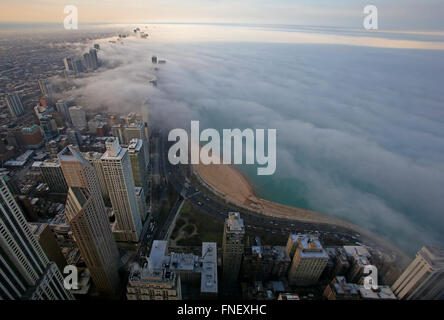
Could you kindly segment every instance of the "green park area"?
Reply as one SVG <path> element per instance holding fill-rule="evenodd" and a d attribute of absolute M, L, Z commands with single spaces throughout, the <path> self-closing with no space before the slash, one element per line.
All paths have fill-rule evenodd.
<path fill-rule="evenodd" d="M 188 201 L 183 206 L 179 215 L 177 218 L 175 226 L 170 239 L 172 245 L 181 246 L 201 246 L 202 242 L 216 242 L 219 247 L 222 245 L 223 227 L 223 222 L 214 218 L 207 214 L 199 211 L 198 209 L 193 207 Z"/>

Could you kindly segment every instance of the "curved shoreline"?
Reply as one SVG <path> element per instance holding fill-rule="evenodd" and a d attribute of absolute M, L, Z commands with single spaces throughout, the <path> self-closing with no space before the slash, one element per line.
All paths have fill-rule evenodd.
<path fill-rule="evenodd" d="M 313 223 L 320 223 L 343 227 L 354 231 L 363 237 L 363 242 L 370 241 L 386 252 L 394 253 L 400 261 L 395 261 L 403 266 L 412 259 L 406 254 L 402 250 L 385 239 L 348 221 L 314 211 L 282 204 L 270 201 L 257 197 L 254 193 L 254 189 L 245 176 L 232 165 L 227 165 L 223 164 L 219 165 L 212 164 L 208 165 L 199 164 L 193 166 L 194 170 L 207 185 L 230 202 L 238 206 L 264 215 Z"/>

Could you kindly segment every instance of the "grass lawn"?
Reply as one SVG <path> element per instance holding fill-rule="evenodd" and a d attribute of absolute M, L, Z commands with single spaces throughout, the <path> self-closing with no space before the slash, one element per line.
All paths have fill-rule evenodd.
<path fill-rule="evenodd" d="M 181 227 L 189 236 L 196 231 L 194 235 L 189 237 L 185 237 L 177 241 L 177 245 L 186 246 L 200 246 L 202 242 L 216 242 L 219 247 L 222 245 L 223 227 L 223 223 L 220 221 L 213 218 L 207 214 L 201 212 L 192 207 L 187 201 L 183 206 L 172 234 L 177 236 Z"/>

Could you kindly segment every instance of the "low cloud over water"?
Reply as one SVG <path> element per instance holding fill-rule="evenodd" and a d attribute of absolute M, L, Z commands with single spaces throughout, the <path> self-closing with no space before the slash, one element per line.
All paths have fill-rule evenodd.
<path fill-rule="evenodd" d="M 113 110 L 139 111 L 142 105 L 148 105 L 153 121 L 174 127 L 188 127 L 190 120 L 200 120 L 202 127 L 227 128 L 277 128 L 277 173 L 270 177 L 258 177 L 252 174 L 251 178 L 260 196 L 288 204 L 303 206 L 349 220 L 388 238 L 411 253 L 426 243 L 444 244 L 444 97 L 442 91 L 444 80 L 443 51 L 418 49 L 397 45 L 367 46 L 364 39 L 334 42 L 321 40 L 360 37 L 333 30 L 338 35 L 314 34 L 311 41 L 267 41 L 275 35 L 275 40 L 285 36 L 277 30 L 265 30 L 263 42 L 257 33 L 246 41 L 233 40 L 219 29 L 215 39 L 209 30 L 204 37 L 176 37 L 185 32 L 179 24 L 175 37 L 167 25 L 149 29 L 153 40 L 129 39 L 115 45 L 103 40 L 99 57 L 105 62 L 106 70 L 77 81 L 77 89 L 70 93 L 81 97 L 85 107 L 105 106 Z M 417 34 L 398 34 L 404 43 L 422 43 Z M 153 54 L 168 61 L 155 72 L 150 59 Z M 378 33 L 379 43 L 390 43 L 391 34 L 385 36 Z M 150 86 L 149 81 L 155 77 L 158 84 L 157 88 Z M 305 32 L 307 40 L 313 32 Z M 248 174 L 250 169 L 241 168 Z"/>

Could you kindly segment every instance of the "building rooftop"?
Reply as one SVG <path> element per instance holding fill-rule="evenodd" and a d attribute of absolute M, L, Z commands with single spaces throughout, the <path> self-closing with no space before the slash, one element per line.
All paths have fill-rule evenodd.
<path fill-rule="evenodd" d="M 131 139 L 130 144 L 129 142 L 128 149 L 129 153 L 133 153 L 140 152 L 140 151 L 142 147 L 143 143 L 141 139 Z"/>
<path fill-rule="evenodd" d="M 345 246 L 343 247 L 348 257 L 349 257 L 358 265 L 362 267 L 366 265 L 369 265 L 370 263 L 368 259 L 369 257 L 370 259 L 371 255 L 367 249 L 368 248 L 366 248 L 362 246 Z"/>
<path fill-rule="evenodd" d="M 417 253 L 420 254 L 429 264 L 429 265 L 435 269 L 443 269 L 444 267 L 444 249 L 434 246 L 425 246 Z"/>
<path fill-rule="evenodd" d="M 357 286 L 360 296 L 364 299 L 372 299 L 393 300 L 397 300 L 397 298 L 392 291 L 388 286 L 381 286 L 376 290 L 369 289 L 365 289 L 364 286 Z"/>
<path fill-rule="evenodd" d="M 202 242 L 202 260 L 201 283 L 201 293 L 212 293 L 217 294 L 218 290 L 217 262 L 217 246 L 215 242 Z"/>
<path fill-rule="evenodd" d="M 228 231 L 234 231 L 232 232 L 240 231 L 244 232 L 245 230 L 243 219 L 240 218 L 240 213 L 238 212 L 230 212 L 228 213 L 228 217 L 226 220 L 226 226 Z"/>
<path fill-rule="evenodd" d="M 41 223 L 32 222 L 28 223 L 29 226 L 31 231 L 35 237 L 38 237 L 48 225 L 49 224 L 43 223 Z"/>
<path fill-rule="evenodd" d="M 297 250 L 300 250 L 301 257 L 306 258 L 328 258 L 328 254 L 317 237 L 310 235 L 298 235 L 292 234 L 291 236 L 293 242 L 298 243 L 298 247 Z"/>
<path fill-rule="evenodd" d="M 134 188 L 136 196 L 141 196 L 143 189 L 142 187 L 136 187 Z"/>
<path fill-rule="evenodd" d="M 62 150 L 58 155 L 58 157 L 60 161 L 73 162 L 80 162 L 88 166 L 90 165 L 88 161 L 83 157 L 81 153 L 75 146 L 71 145 Z"/>
<path fill-rule="evenodd" d="M 202 256 L 200 257 L 191 253 L 172 253 L 168 254 L 168 241 L 154 240 L 152 246 L 150 256 L 141 268 L 138 264 L 134 264 L 129 277 L 130 281 L 152 281 L 169 282 L 175 280 L 175 275 L 183 272 L 187 272 L 201 274 L 201 293 L 218 293 L 217 260 L 217 247 L 216 243 L 210 242 L 206 242 L 202 243 Z"/>
<path fill-rule="evenodd" d="M 167 252 L 168 246 L 168 242 L 166 241 L 158 240 L 154 240 L 152 246 L 149 258 L 148 259 L 149 266 L 148 266 L 150 270 L 157 269 L 162 269 L 162 266 L 166 263 L 168 259 Z"/>
<path fill-rule="evenodd" d="M 344 276 L 336 276 L 334 280 L 332 281 L 331 285 L 338 296 L 339 295 L 348 295 L 346 296 L 354 295 L 358 295 L 358 291 L 356 285 L 352 283 L 349 283 L 346 281 Z"/>
<path fill-rule="evenodd" d="M 120 147 L 119 139 L 115 137 L 108 137 L 105 141 L 106 151 L 103 155 L 101 159 L 104 160 L 121 160 L 124 156 L 127 150 L 128 149 Z"/>

